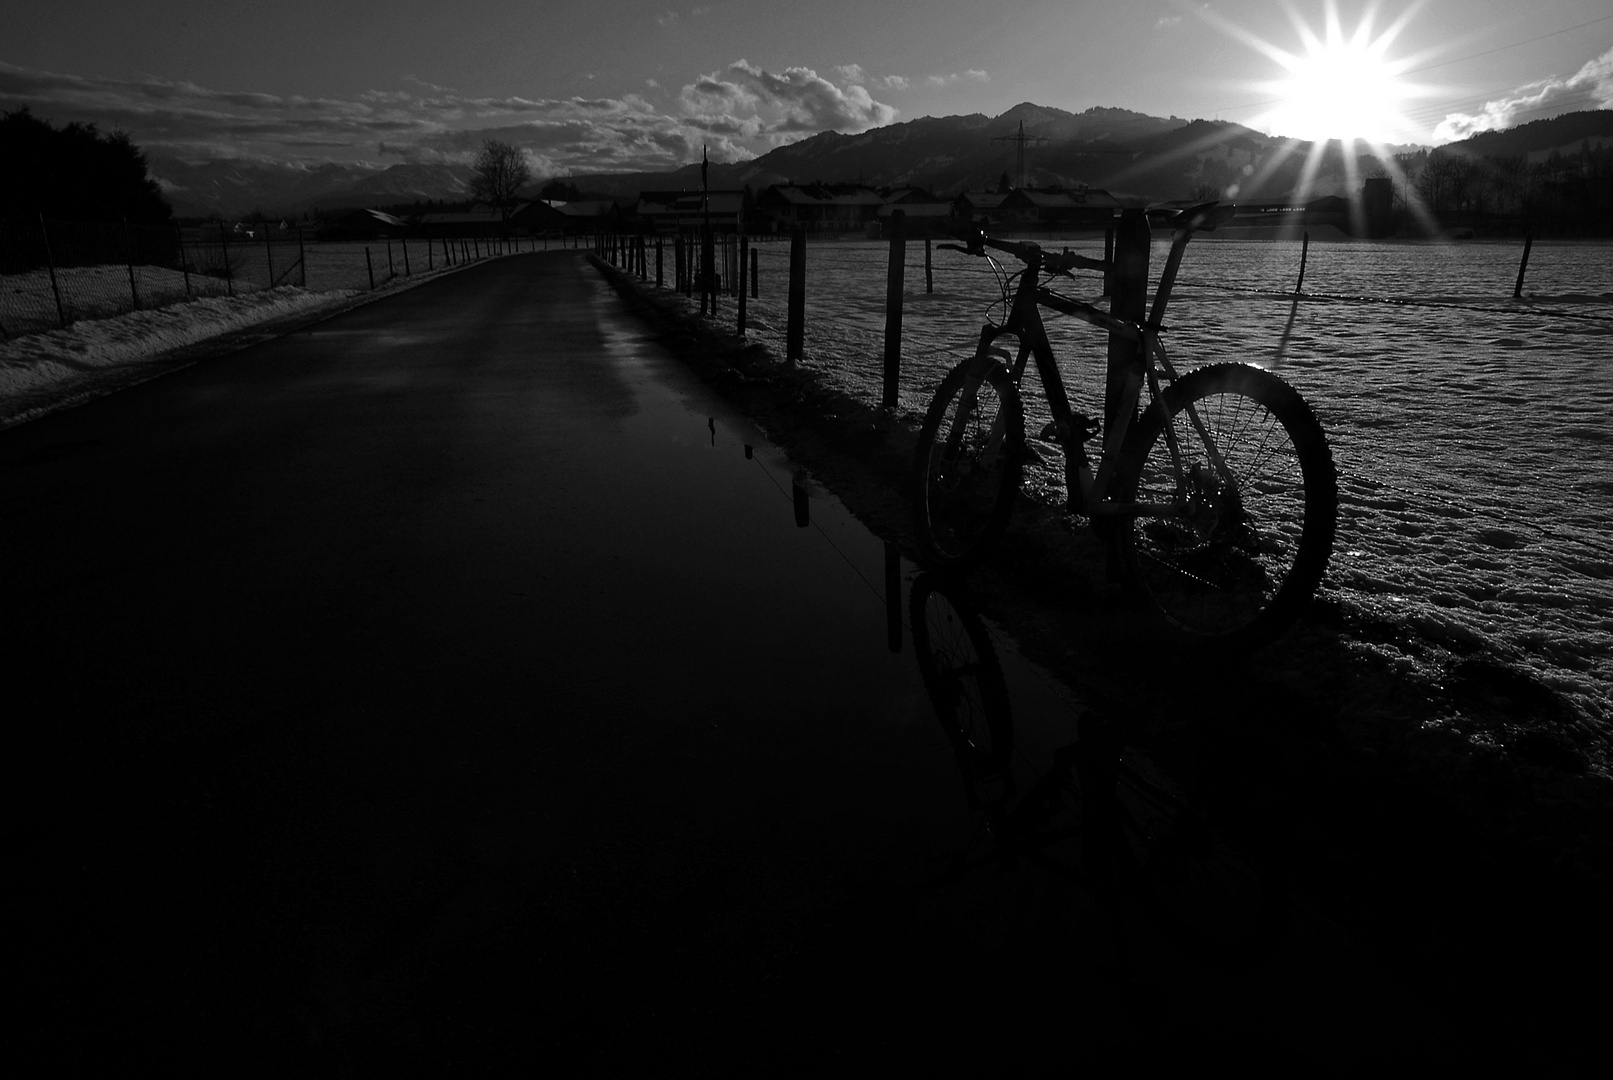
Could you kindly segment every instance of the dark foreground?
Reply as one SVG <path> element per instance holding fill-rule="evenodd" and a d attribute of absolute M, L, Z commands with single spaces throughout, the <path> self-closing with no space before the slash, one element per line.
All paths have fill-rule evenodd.
<path fill-rule="evenodd" d="M 1221 1062 L 1250 1071 L 1346 1074 L 1386 1062 L 1435 1068 L 1495 1060 L 1569 1072 L 1594 1011 L 1553 990 L 1598 953 L 1564 954 L 1576 935 L 1539 921 L 1555 908 L 1583 931 L 1581 897 L 1549 897 L 1461 858 L 1456 865 L 1493 891 L 1472 901 L 1516 926 L 1456 911 L 1397 850 L 1365 889 L 1373 908 L 1360 920 L 1300 894 L 1280 943 L 1254 965 L 1205 964 L 1164 938 L 1139 914 L 1040 864 L 966 859 L 989 848 L 912 653 L 912 626 L 892 627 L 888 567 L 904 599 L 915 575 L 817 485 L 645 335 L 583 264 L 562 255 L 490 263 L 272 342 L 0 435 L 7 714 L 24 1032 L 62 1075 L 103 1062 L 151 1062 L 173 1073 L 366 1074 L 398 1071 L 812 1073 L 866 1070 L 986 1074 L 1095 1065 Z M 1024 773 L 1033 778 L 1077 731 L 1091 701 L 1084 687 L 1054 687 L 998 636 Z M 1494 956 L 1419 979 L 1404 950 L 1433 936 L 1432 958 Z M 1477 1015 L 1451 989 L 1477 976 L 1493 1012 Z M 1401 925 L 1383 924 L 1381 896 L 1400 887 Z"/>

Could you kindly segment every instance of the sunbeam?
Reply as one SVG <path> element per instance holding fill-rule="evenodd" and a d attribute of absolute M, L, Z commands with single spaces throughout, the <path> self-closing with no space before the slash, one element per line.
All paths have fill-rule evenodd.
<path fill-rule="evenodd" d="M 1354 28 L 1344 27 L 1334 0 L 1325 0 L 1321 27 L 1313 27 L 1291 3 L 1283 6 L 1295 38 L 1287 48 L 1225 18 L 1206 5 L 1194 12 L 1222 33 L 1256 51 L 1276 66 L 1272 77 L 1239 83 L 1243 89 L 1259 92 L 1258 111 L 1246 124 L 1286 141 L 1249 182 L 1254 188 L 1296 154 L 1306 154 L 1294 198 L 1308 199 L 1329 153 L 1339 153 L 1350 190 L 1356 190 L 1364 179 L 1357 156 L 1371 154 L 1392 179 L 1412 214 L 1423 220 L 1428 217 L 1394 160 L 1394 145 L 1421 141 L 1408 111 L 1414 102 L 1435 95 L 1437 88 L 1407 80 L 1406 74 L 1427 66 L 1431 53 L 1397 53 L 1394 45 L 1423 5 L 1411 4 L 1380 30 L 1379 5 L 1367 8 Z M 1228 189 L 1223 197 L 1235 198 L 1238 191 Z M 1358 202 L 1351 211 L 1360 217 Z"/>

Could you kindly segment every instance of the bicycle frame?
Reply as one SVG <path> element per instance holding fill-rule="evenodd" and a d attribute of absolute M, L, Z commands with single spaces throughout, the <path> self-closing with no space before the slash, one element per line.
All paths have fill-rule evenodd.
<path fill-rule="evenodd" d="M 1042 264 L 1034 255 L 1027 261 L 1003 324 L 983 326 L 976 356 L 982 375 L 993 358 L 1003 359 L 1015 386 L 1020 384 L 1029 359 L 1034 358 L 1054 422 L 1041 435 L 1058 443 L 1064 454 L 1069 507 L 1093 517 L 1170 517 L 1179 515 L 1181 508 L 1173 504 L 1116 503 L 1105 501 L 1127 434 L 1138 418 L 1137 408 L 1145 382 L 1150 392 L 1149 408 L 1161 409 L 1161 420 L 1178 486 L 1185 480 L 1177 437 L 1163 410 L 1160 374 L 1168 381 L 1178 377 L 1160 340 L 1164 315 L 1183 255 L 1194 230 L 1191 226 L 1176 230 L 1149 316 L 1142 322 L 1119 319 L 1089 303 L 1061 296 L 1041 283 Z M 1112 423 L 1107 427 L 1097 474 L 1092 477 L 1084 443 L 1085 433 L 1075 416 L 1040 312 L 1044 307 L 1078 319 L 1137 345 L 1134 362 L 1128 369 Z M 1218 473 L 1227 476 L 1225 464 L 1191 404 L 1185 409 Z M 1012 333 L 1020 342 L 1016 357 L 993 345 L 998 337 Z M 986 241 L 990 245 L 1021 253 L 1025 248 Z"/>

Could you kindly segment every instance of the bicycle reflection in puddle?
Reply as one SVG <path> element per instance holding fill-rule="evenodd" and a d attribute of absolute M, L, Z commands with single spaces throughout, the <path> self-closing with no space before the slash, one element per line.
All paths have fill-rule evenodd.
<path fill-rule="evenodd" d="M 935 712 L 951 744 L 970 808 L 981 815 L 982 830 L 968 850 L 951 856 L 952 866 L 927 886 L 937 890 L 994 863 L 1007 869 L 1026 859 L 1089 893 L 1109 913 L 1118 978 L 1128 984 L 1134 976 L 1125 924 L 1136 914 L 1190 959 L 1218 971 L 1248 969 L 1269 960 L 1283 944 L 1288 924 L 1288 896 L 1271 877 L 1239 854 L 1138 752 L 1126 745 L 1126 718 L 1112 710 L 1092 710 L 1079 718 L 1079 738 L 1054 750 L 1051 765 L 1041 772 L 1017 747 L 1007 685 L 989 633 L 960 582 L 923 573 L 912 583 L 909 610 L 914 648 Z"/>

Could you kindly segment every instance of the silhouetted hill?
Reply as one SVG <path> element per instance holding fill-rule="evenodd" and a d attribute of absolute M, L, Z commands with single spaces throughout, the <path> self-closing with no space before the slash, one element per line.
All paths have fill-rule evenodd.
<path fill-rule="evenodd" d="M 1016 183 L 1016 138 L 1024 130 L 1027 182 L 1036 187 L 1089 185 L 1138 202 L 1218 195 L 1244 202 L 1277 201 L 1350 193 L 1374 163 L 1347 159 L 1341 143 L 1312 144 L 1266 135 L 1230 122 L 1157 117 L 1119 108 L 1096 107 L 1077 113 L 1025 102 L 993 118 L 979 113 L 914 119 L 854 134 L 824 132 L 744 162 L 709 166 L 713 189 L 763 188 L 771 184 L 858 181 L 877 187 L 917 185 L 943 195 L 996 188 L 1005 174 Z M 187 162 L 153 158 L 150 170 L 179 215 L 240 215 L 259 208 L 269 215 L 469 197 L 469 167 L 448 165 L 292 165 L 238 161 Z M 1472 137 L 1447 149 L 1482 156 L 1546 155 L 1552 150 L 1577 151 L 1582 142 L 1613 143 L 1613 110 L 1576 113 Z M 699 189 L 702 170 L 697 162 L 669 172 L 582 175 L 569 178 L 590 198 L 634 199 L 642 190 Z"/>
<path fill-rule="evenodd" d="M 198 217 L 213 214 L 231 218 L 258 210 L 275 216 L 359 206 L 372 206 L 428 199 L 468 199 L 470 167 L 435 164 L 400 164 L 387 167 L 333 163 L 309 165 L 239 160 L 188 162 L 172 158 L 153 158 L 150 169 L 179 216 Z"/>
<path fill-rule="evenodd" d="M 1281 200 L 1295 196 L 1307 158 L 1314 153 L 1320 161 L 1307 190 L 1311 198 L 1344 192 L 1351 183 L 1340 145 L 1320 146 L 1267 136 L 1233 123 L 1156 117 L 1123 109 L 1097 107 L 1078 113 L 1023 102 L 995 118 L 977 114 L 919 118 L 856 134 L 822 133 L 740 164 L 711 166 L 712 188 L 760 187 L 783 182 L 858 181 L 877 187 L 918 185 L 940 194 L 995 189 L 1005 175 L 1017 184 L 1017 137 L 1026 135 L 1026 180 L 1031 186 L 1098 187 L 1137 202 L 1195 197 L 1209 189 L 1244 200 Z M 698 188 L 700 169 L 695 165 L 673 173 L 582 176 L 579 185 L 620 198 L 630 198 L 646 188 Z"/>
<path fill-rule="evenodd" d="M 1544 156 L 1554 149 L 1566 152 L 1577 151 L 1587 139 L 1593 146 L 1613 144 L 1613 110 L 1595 110 L 1571 113 L 1549 119 L 1534 121 L 1504 130 L 1482 132 L 1462 141 L 1446 145 L 1444 149 L 1473 156 L 1488 157 Z"/>

